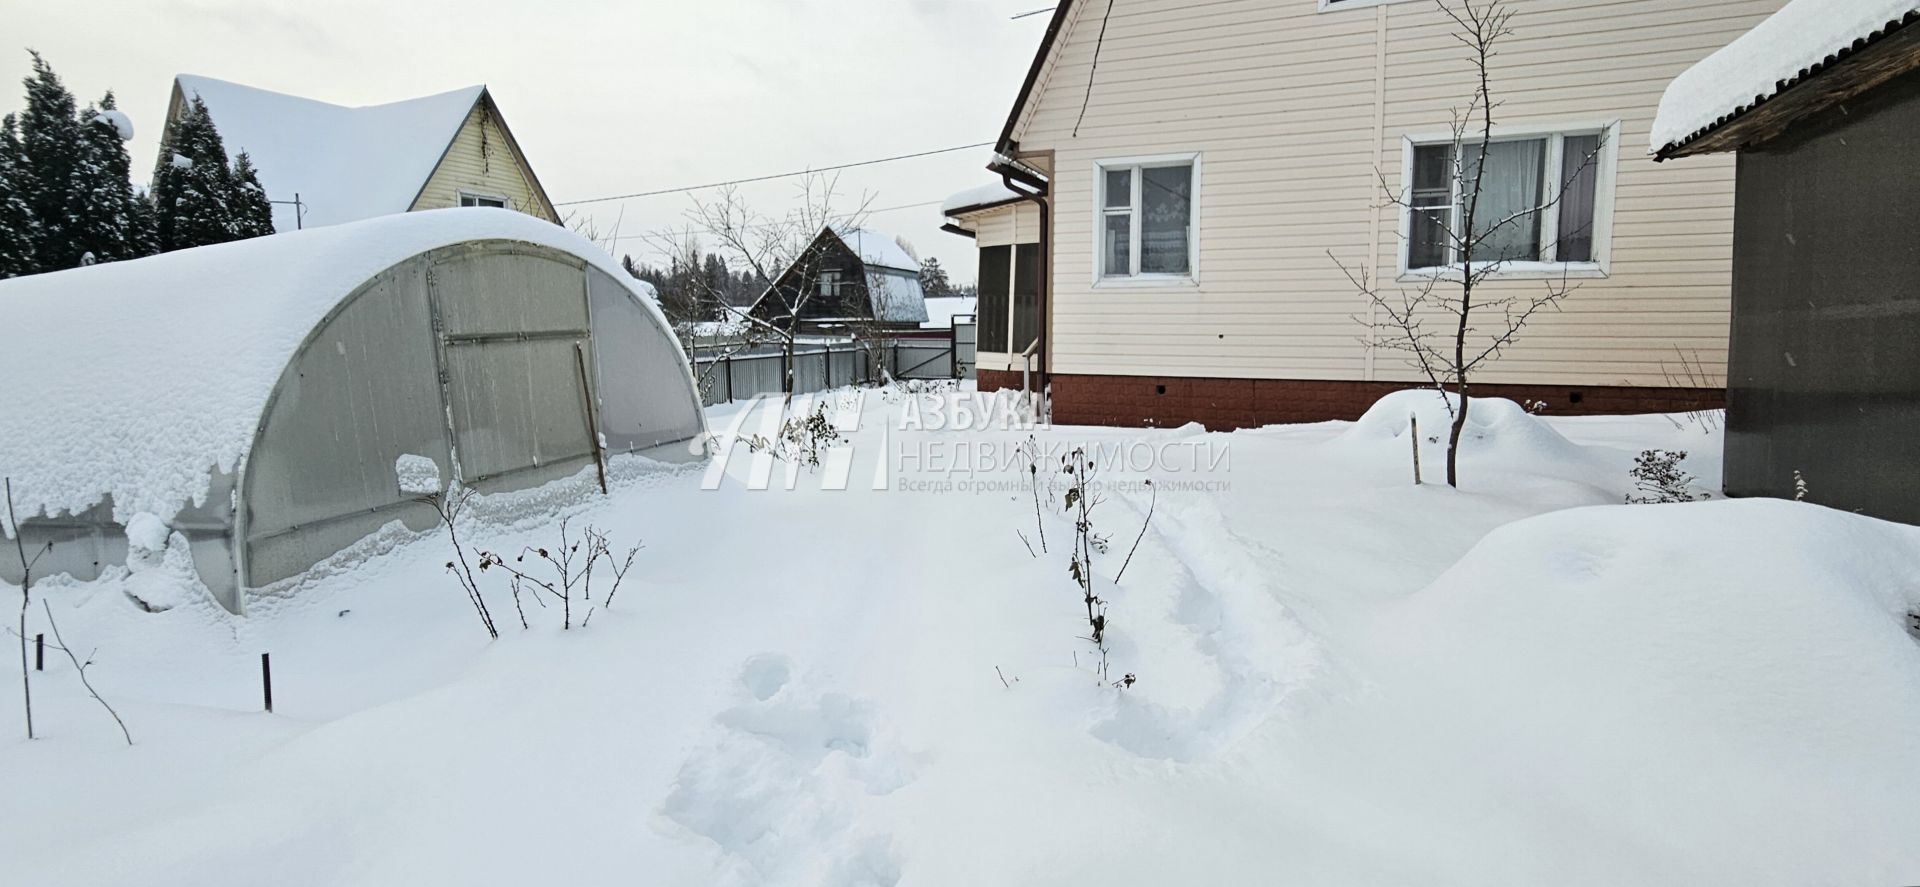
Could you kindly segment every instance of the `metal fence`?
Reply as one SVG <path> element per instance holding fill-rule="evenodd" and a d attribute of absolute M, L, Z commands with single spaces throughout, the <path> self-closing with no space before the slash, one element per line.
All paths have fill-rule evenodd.
<path fill-rule="evenodd" d="M 974 325 L 969 317 L 968 322 L 956 322 L 946 339 L 903 339 L 881 344 L 858 342 L 797 344 L 793 353 L 794 393 L 809 393 L 841 386 L 873 383 L 884 368 L 885 374 L 898 379 L 950 379 L 971 378 L 975 366 Z M 729 354 L 695 354 L 692 367 L 704 401 L 708 406 L 781 391 L 786 355 L 778 344 L 757 346 Z"/>

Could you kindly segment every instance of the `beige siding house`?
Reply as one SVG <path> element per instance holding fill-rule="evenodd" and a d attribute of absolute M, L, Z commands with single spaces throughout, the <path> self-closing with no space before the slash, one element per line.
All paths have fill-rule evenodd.
<path fill-rule="evenodd" d="M 1417 379 L 1401 357 L 1366 342 L 1368 304 L 1340 268 L 1369 269 L 1376 280 L 1412 287 L 1450 261 L 1386 193 L 1447 212 L 1452 111 L 1468 102 L 1474 70 L 1433 0 L 1141 0 L 1066 0 L 1058 8 L 1001 138 L 993 171 L 1011 187 L 1036 197 L 949 202 L 950 228 L 975 235 L 982 249 L 981 383 L 1016 385 L 1030 345 L 1053 387 L 1056 421 L 1128 424 L 1198 421 L 1227 426 L 1354 416 L 1382 392 Z M 1536 318 L 1514 349 L 1476 379 L 1494 393 L 1542 401 L 1553 411 L 1621 411 L 1718 405 L 1727 350 L 1734 164 L 1728 159 L 1658 170 L 1644 148 L 1661 92 L 1672 77 L 1778 9 L 1785 0 L 1510 0 L 1512 31 L 1492 64 L 1498 142 L 1487 164 L 1509 201 L 1526 207 L 1545 182 L 1568 181 L 1568 195 L 1515 243 L 1496 287 L 1525 292 L 1565 278 L 1579 286 L 1560 312 Z M 1019 268 L 1006 271 L 1007 308 L 990 309 L 988 274 L 1004 271 L 990 246 L 1025 243 L 1042 267 L 1023 293 Z M 1042 319 L 1029 330 L 1012 329 L 1023 310 Z"/>
<path fill-rule="evenodd" d="M 346 107 L 194 75 L 179 75 L 174 82 L 169 119 L 182 115 L 195 96 L 206 104 L 229 154 L 248 152 L 275 207 L 275 224 L 278 231 L 335 224 L 402 212 L 462 206 L 501 206 L 558 223 L 559 217 L 486 87 L 476 86 L 420 98 L 373 106 Z"/>

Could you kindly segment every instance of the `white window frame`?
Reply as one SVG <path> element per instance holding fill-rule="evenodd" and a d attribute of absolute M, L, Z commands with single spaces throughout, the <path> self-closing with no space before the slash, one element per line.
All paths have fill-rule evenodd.
<path fill-rule="evenodd" d="M 1093 195 L 1092 278 L 1094 287 L 1197 286 L 1200 279 L 1200 256 L 1202 157 L 1200 152 L 1178 153 L 1105 158 L 1093 162 Z M 1188 241 L 1189 251 L 1188 272 L 1175 274 L 1159 273 L 1142 274 L 1137 271 L 1141 258 L 1141 168 L 1191 166 L 1191 185 Z M 1109 214 L 1105 204 L 1105 175 L 1108 171 L 1128 168 L 1133 172 L 1128 212 L 1131 216 L 1129 254 L 1131 267 L 1128 274 L 1108 276 L 1105 272 L 1103 246 L 1105 217 Z"/>
<path fill-rule="evenodd" d="M 485 200 L 498 201 L 502 205 L 497 208 L 514 209 L 513 200 L 503 195 L 472 191 L 462 189 L 457 191 L 456 207 L 467 208 L 466 200 Z"/>
<path fill-rule="evenodd" d="M 1595 160 L 1597 167 L 1591 262 L 1517 261 L 1500 263 L 1490 276 L 1510 279 L 1604 278 L 1610 275 L 1611 245 L 1620 131 L 1619 119 L 1603 121 L 1569 121 L 1540 124 L 1497 125 L 1491 130 L 1494 141 L 1549 138 L 1543 183 L 1560 182 L 1563 158 L 1562 140 L 1565 136 L 1599 134 L 1602 138 Z M 1409 268 L 1413 211 L 1409 205 L 1400 209 L 1398 262 L 1399 280 L 1406 281 L 1433 278 L 1459 278 L 1462 269 L 1459 263 L 1431 267 Z M 1454 135 L 1450 130 L 1404 135 L 1400 187 L 1411 202 L 1415 147 L 1454 143 Z M 1557 243 L 1558 212 L 1545 212 L 1541 220 L 1541 242 L 1545 250 Z M 1460 142 L 1462 148 L 1477 144 L 1478 136 L 1469 135 Z M 1453 202 L 1457 207 L 1459 183 L 1455 181 Z"/>

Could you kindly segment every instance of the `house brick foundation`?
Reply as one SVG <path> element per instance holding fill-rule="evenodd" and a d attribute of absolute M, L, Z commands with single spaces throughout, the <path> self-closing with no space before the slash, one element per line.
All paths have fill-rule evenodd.
<path fill-rule="evenodd" d="M 1052 376 L 1052 421 L 1057 424 L 1173 427 L 1196 421 L 1213 430 L 1332 420 L 1354 420 L 1383 395 L 1411 387 L 1411 383 L 1304 380 L 1082 375 L 1058 374 Z M 1719 409 L 1726 405 L 1723 389 L 1617 386 L 1487 385 L 1474 385 L 1473 395 L 1545 403 L 1544 413 L 1556 415 L 1621 414 Z M 980 371 L 978 389 L 1019 388 L 1019 373 Z"/>
<path fill-rule="evenodd" d="M 1017 371 L 1008 371 L 977 369 L 976 373 L 977 389 L 981 391 L 991 391 L 1003 389 L 1020 390 L 1021 386 L 1021 373 Z"/>

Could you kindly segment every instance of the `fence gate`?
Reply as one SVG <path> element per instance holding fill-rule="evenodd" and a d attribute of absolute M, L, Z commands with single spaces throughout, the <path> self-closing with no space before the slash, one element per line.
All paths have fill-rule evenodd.
<path fill-rule="evenodd" d="M 977 360 L 978 329 L 975 315 L 956 315 L 952 322 L 952 336 L 954 368 L 955 378 L 974 379 Z"/>
<path fill-rule="evenodd" d="M 498 487 L 513 488 L 571 473 L 592 461 L 596 442 L 588 422 L 586 381 L 579 367 L 594 367 L 584 267 L 530 252 L 546 262 L 509 261 L 513 247 L 489 246 L 462 249 L 433 261 L 428 277 L 436 329 L 439 333 L 442 383 L 446 391 L 457 468 L 464 484 L 482 485 L 505 476 L 545 468 L 537 477 Z M 531 300 L 519 295 L 528 291 L 539 295 Z"/>

